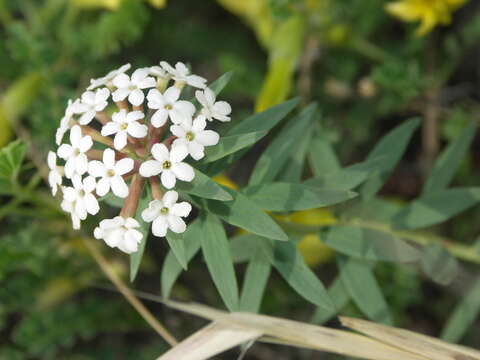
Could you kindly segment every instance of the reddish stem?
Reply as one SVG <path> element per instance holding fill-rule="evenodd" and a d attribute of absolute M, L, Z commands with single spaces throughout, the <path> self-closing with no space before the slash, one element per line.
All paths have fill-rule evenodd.
<path fill-rule="evenodd" d="M 161 189 L 159 180 L 158 176 L 152 176 L 154 177 L 150 177 L 149 180 L 151 188 L 152 193 L 152 197 L 157 200 L 161 200 L 163 197 L 163 192 Z"/>
<path fill-rule="evenodd" d="M 138 174 L 135 174 L 130 185 L 129 189 L 129 193 L 126 199 L 123 207 L 119 215 L 125 218 L 134 217 L 136 213 L 138 206 L 139 200 L 142 192 L 145 179 Z"/>

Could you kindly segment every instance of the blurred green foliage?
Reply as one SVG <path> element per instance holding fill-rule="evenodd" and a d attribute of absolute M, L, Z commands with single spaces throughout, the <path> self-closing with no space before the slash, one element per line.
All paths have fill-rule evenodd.
<path fill-rule="evenodd" d="M 77 97 L 90 80 L 128 61 L 140 66 L 179 60 L 193 64 L 195 72 L 212 80 L 232 69 L 235 74 L 221 95 L 233 104 L 235 119 L 242 119 L 254 109 L 263 110 L 298 94 L 304 104 L 315 99 L 320 110 L 303 124 L 307 115 L 299 115 L 279 130 L 275 130 L 229 172 L 238 184 L 246 184 L 251 168 L 255 178 L 264 172 L 280 181 L 298 182 L 307 178 L 316 183 L 342 186 L 340 179 L 358 180 L 363 199 L 344 209 L 343 205 L 312 215 L 313 222 L 280 216 L 275 219 L 294 233 L 294 245 L 309 236 L 311 247 L 266 244 L 267 265 L 275 268 L 262 301 L 262 312 L 307 320 L 315 309 L 294 292 L 318 305 L 321 301 L 318 278 L 328 285 L 328 294 L 343 294 L 342 313 L 355 315 L 372 314 L 370 305 L 388 303 L 389 321 L 438 336 L 442 331 L 446 338 L 473 346 L 477 345 L 479 323 L 471 320 L 478 315 L 478 266 L 461 262 L 449 275 L 467 279 L 460 289 L 454 282 L 444 289 L 415 268 L 389 263 L 338 263 L 339 268 L 349 265 L 382 292 L 369 294 L 372 303 L 364 304 L 354 278 L 335 289 L 336 266 L 333 251 L 320 241 L 328 235 L 314 226 L 356 220 L 389 226 L 400 218 L 404 227 L 412 229 L 428 208 L 438 206 L 438 200 L 424 197 L 429 187 L 421 188 L 427 173 L 419 160 L 425 149 L 420 133 L 395 133 L 394 139 L 377 152 L 391 157 L 390 167 L 369 163 L 374 157 L 365 156 L 385 134 L 411 116 L 424 116 L 432 101 L 437 108 L 439 132 L 435 135 L 439 146 L 473 142 L 473 149 L 466 148 L 439 159 L 428 185 L 447 175 L 440 188 L 447 213 L 441 220 L 433 219 L 426 238 L 443 241 L 448 238 L 471 253 L 479 225 L 480 212 L 475 207 L 450 221 L 457 208 L 448 209 L 460 195 L 444 190 L 449 183 L 462 187 L 478 185 L 478 139 L 474 134 L 467 140 L 464 130 L 476 118 L 479 106 L 478 40 L 480 36 L 480 7 L 474 1 L 459 10 L 451 26 L 437 29 L 425 37 L 414 36 L 415 25 L 404 25 L 384 11 L 385 0 L 348 1 L 310 0 L 193 1 L 177 0 L 164 4 L 160 1 L 121 0 L 96 4 L 78 0 L 0 0 L 0 147 L 0 359 L 153 359 L 166 348 L 119 295 L 104 291 L 106 282 L 79 240 L 73 240 L 63 213 L 59 212 L 31 162 L 23 160 L 29 150 L 29 159 L 44 158 L 69 98 Z M 221 306 L 202 259 L 196 259 L 169 292 L 184 300 L 197 299 Z M 162 262 L 176 263 L 166 244 L 151 240 L 140 270 L 138 287 L 160 293 L 159 275 Z M 434 281 L 439 259 L 441 264 L 456 262 L 448 251 L 434 248 L 421 265 Z M 298 262 L 308 279 L 307 287 L 288 275 L 288 265 Z M 180 334 L 192 333 L 191 324 L 178 318 L 170 319 Z M 311 251 L 326 252 L 307 268 L 300 255 Z M 260 293 L 260 299 L 244 298 L 245 308 L 259 307 L 264 289 L 250 288 Z M 207 230 L 223 241 L 227 236 L 209 219 Z M 247 278 L 249 268 L 233 254 L 234 267 Z M 269 161 L 281 152 L 283 158 L 275 162 L 277 168 L 262 168 L 262 156 Z M 27 131 L 30 143 L 8 142 L 14 135 Z M 227 164 L 217 163 L 205 168 L 211 176 L 216 175 Z M 121 273 L 126 275 L 127 261 L 118 257 L 114 261 Z M 477 189 L 463 193 L 473 205 L 478 202 Z M 252 266 L 251 274 L 269 277 L 269 270 Z M 364 160 L 365 170 L 342 166 Z M 335 315 L 319 312 L 314 319 L 325 321 Z M 388 235 L 402 238 L 418 234 L 393 232 Z M 447 316 L 458 301 L 459 306 L 448 323 Z M 471 318 L 463 319 L 460 315 L 466 306 Z M 435 99 L 429 99 L 431 89 L 437 91 Z M 391 231 L 383 227 L 369 230 L 381 232 Z M 459 300 L 468 292 L 468 304 Z M 186 250 L 193 257 L 199 248 Z M 171 277 L 180 277 L 181 267 Z M 223 280 L 213 277 L 217 287 Z M 370 174 L 372 167 L 380 174 Z"/>

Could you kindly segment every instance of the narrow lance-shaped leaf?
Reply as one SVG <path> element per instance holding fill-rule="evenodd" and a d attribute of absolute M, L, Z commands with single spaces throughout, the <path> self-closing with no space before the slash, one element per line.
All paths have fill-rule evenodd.
<path fill-rule="evenodd" d="M 24 159 L 26 151 L 26 146 L 22 141 L 17 140 L 0 149 L 0 194 L 8 194 L 12 192 L 15 183 L 19 173 L 21 165 Z"/>
<path fill-rule="evenodd" d="M 310 104 L 298 115 L 290 120 L 286 126 L 276 137 L 273 141 L 262 154 L 258 160 L 249 180 L 249 185 L 257 185 L 263 182 L 273 181 L 285 164 L 287 164 L 289 157 L 294 149 L 297 142 L 302 140 L 309 126 L 313 120 L 317 108 L 316 104 Z"/>
<path fill-rule="evenodd" d="M 251 254 L 251 258 L 248 264 L 244 279 L 240 301 L 240 311 L 258 312 L 260 308 L 262 298 L 265 291 L 269 276 L 271 271 L 271 264 L 261 251 L 259 246 L 257 246 L 255 250 L 257 251 Z M 257 241 L 262 241 L 261 239 L 257 239 Z"/>
<path fill-rule="evenodd" d="M 232 77 L 234 73 L 233 71 L 229 71 L 220 76 L 219 78 L 212 82 L 209 86 L 210 89 L 217 95 L 222 91 L 231 80 Z"/>
<path fill-rule="evenodd" d="M 451 182 L 467 151 L 472 142 L 476 132 L 477 125 L 474 123 L 470 123 L 458 137 L 453 141 L 449 145 L 442 153 L 437 160 L 425 184 L 423 191 L 424 195 L 431 193 L 437 192 L 446 188 Z"/>
<path fill-rule="evenodd" d="M 162 267 L 161 276 L 161 288 L 163 297 L 168 298 L 172 288 L 178 277 L 181 273 L 183 269 L 181 264 L 178 261 L 172 250 L 170 250 L 166 257 Z M 187 230 L 183 235 L 187 265 L 200 249 L 200 239 L 198 235 L 202 228 L 201 222 L 197 219 L 187 226 Z"/>
<path fill-rule="evenodd" d="M 356 226 L 333 226 L 325 240 L 325 244 L 344 254 L 366 260 L 381 261 L 406 262 L 413 262 L 420 259 L 421 254 L 418 250 L 392 234 L 373 229 L 363 228 Z"/>
<path fill-rule="evenodd" d="M 388 306 L 369 264 L 361 260 L 353 258 L 348 258 L 341 255 L 337 257 L 340 270 L 340 276 L 345 287 L 356 305 L 372 320 L 390 325 L 392 322 Z"/>
<path fill-rule="evenodd" d="M 195 175 L 193 181 L 189 182 L 178 182 L 176 187 L 179 192 L 184 192 L 188 194 L 195 195 L 199 197 L 224 201 L 228 201 L 233 199 L 231 195 L 227 192 L 218 184 L 209 177 L 197 169 L 194 169 Z"/>
<path fill-rule="evenodd" d="M 141 243 L 139 245 L 137 252 L 130 254 L 130 280 L 132 283 L 135 279 L 139 269 L 145 248 L 146 244 L 149 234 L 150 224 L 145 222 L 141 216 L 142 211 L 147 208 L 149 203 L 151 200 L 151 196 L 149 190 L 145 186 L 143 195 L 139 202 L 138 208 L 136 214 L 135 219 L 139 222 L 140 226 L 139 230 L 143 236 Z"/>
<path fill-rule="evenodd" d="M 187 259 L 185 247 L 184 243 L 183 234 L 178 234 L 173 232 L 169 230 L 167 233 L 166 238 L 170 248 L 174 254 L 180 264 L 185 271 L 187 268 Z"/>
<path fill-rule="evenodd" d="M 201 218 L 202 229 L 200 233 L 202 250 L 208 269 L 217 288 L 224 302 L 229 310 L 233 311 L 238 309 L 238 287 L 227 237 L 220 221 L 216 216 L 209 214 Z"/>
<path fill-rule="evenodd" d="M 205 152 L 205 156 L 202 161 L 202 163 L 209 163 L 220 159 L 238 151 L 254 144 L 266 135 L 268 131 L 259 131 L 242 134 L 221 137 L 217 145 L 206 148 Z"/>
<path fill-rule="evenodd" d="M 204 200 L 203 204 L 205 209 L 211 213 L 216 215 L 232 225 L 240 227 L 250 232 L 269 238 L 279 240 L 287 240 L 288 238 L 286 234 L 272 218 L 263 211 L 252 201 L 242 194 L 230 189 L 222 187 L 233 197 L 234 201 L 222 202 L 211 200 Z"/>
<path fill-rule="evenodd" d="M 333 282 L 328 288 L 328 295 L 335 305 L 335 309 L 327 310 L 321 307 L 318 307 L 313 315 L 312 322 L 318 324 L 322 324 L 324 323 L 334 316 L 346 306 L 350 300 L 350 296 L 342 282 L 341 278 L 338 275 Z"/>
<path fill-rule="evenodd" d="M 409 142 L 414 132 L 417 128 L 419 124 L 419 119 L 412 119 L 395 128 L 382 138 L 368 155 L 367 160 L 371 160 L 379 157 L 386 156 L 386 158 L 381 167 L 376 170 L 376 174 L 370 178 L 370 180 L 365 183 L 362 189 L 362 195 L 368 198 L 373 196 L 383 185 L 388 176 L 398 163 L 406 149 Z"/>
<path fill-rule="evenodd" d="M 293 183 L 275 182 L 251 186 L 241 190 L 248 198 L 256 203 L 262 209 L 273 211 L 292 211 L 309 209 L 332 205 L 354 198 L 356 194 L 349 191 L 330 189 L 324 189 Z"/>
<path fill-rule="evenodd" d="M 434 243 L 424 248 L 424 252 L 421 263 L 421 268 L 428 277 L 437 283 L 445 286 L 452 282 L 458 273 L 458 262 L 447 250 L 438 244 Z"/>
<path fill-rule="evenodd" d="M 466 210 L 476 204 L 480 201 L 480 188 L 473 187 L 471 188 L 457 188 L 445 190 L 440 192 L 426 195 L 412 202 L 393 218 L 393 223 L 395 227 L 405 229 L 415 229 L 422 228 L 443 222 L 451 218 L 461 212 Z"/>
<path fill-rule="evenodd" d="M 309 145 L 308 158 L 310 166 L 315 177 L 320 177 L 328 173 L 332 173 L 337 171 L 341 169 L 340 163 L 331 145 L 326 138 L 321 132 L 321 130 L 318 130 L 313 137 Z"/>
<path fill-rule="evenodd" d="M 441 338 L 450 342 L 458 342 L 466 333 L 469 328 L 474 322 L 480 312 L 480 280 L 478 278 L 466 295 L 460 298 L 460 303 L 455 308 L 448 318 L 446 326 L 442 331 Z"/>
<path fill-rule="evenodd" d="M 301 296 L 312 303 L 329 311 L 335 308 L 322 283 L 312 271 L 308 267 L 304 262 L 303 257 L 292 242 L 280 242 L 262 241 L 264 253 L 272 264 L 292 288 Z"/>

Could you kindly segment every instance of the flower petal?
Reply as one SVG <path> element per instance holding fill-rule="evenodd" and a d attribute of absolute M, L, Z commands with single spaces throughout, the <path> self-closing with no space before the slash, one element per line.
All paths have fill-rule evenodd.
<path fill-rule="evenodd" d="M 174 232 L 177 233 L 183 233 L 186 229 L 186 225 L 184 221 L 179 217 L 174 215 L 170 215 L 167 217 L 168 225 L 169 229 Z"/>
<path fill-rule="evenodd" d="M 176 191 L 172 190 L 170 190 L 165 193 L 162 199 L 164 206 L 168 207 L 169 208 L 171 207 L 177 202 L 178 198 L 178 194 Z"/>
<path fill-rule="evenodd" d="M 116 175 L 123 175 L 133 170 L 134 166 L 134 160 L 130 158 L 123 158 L 116 163 L 114 167 Z"/>
<path fill-rule="evenodd" d="M 78 174 L 83 175 L 88 169 L 88 159 L 86 155 L 82 153 L 80 153 L 75 159 L 75 170 Z"/>
<path fill-rule="evenodd" d="M 149 177 L 157 175 L 162 171 L 162 165 L 159 161 L 153 160 L 148 160 L 141 164 L 139 171 L 140 175 L 144 177 Z"/>
<path fill-rule="evenodd" d="M 57 152 L 58 156 L 63 159 L 66 160 L 72 155 L 73 151 L 73 149 L 71 145 L 69 144 L 63 144 L 58 148 Z"/>
<path fill-rule="evenodd" d="M 151 222 L 160 215 L 159 214 L 160 209 L 163 205 L 163 203 L 158 200 L 154 200 L 149 203 L 149 205 L 146 209 L 142 211 L 141 215 L 143 220 L 147 222 Z"/>
<path fill-rule="evenodd" d="M 124 100 L 129 94 L 131 92 L 127 89 L 129 88 L 119 88 L 113 92 L 112 95 L 112 100 L 116 102 Z"/>
<path fill-rule="evenodd" d="M 115 176 L 111 178 L 111 186 L 113 193 L 117 196 L 121 198 L 125 198 L 128 196 L 129 190 L 127 185 L 124 180 L 121 176 Z"/>
<path fill-rule="evenodd" d="M 179 125 L 172 125 L 170 128 L 171 133 L 179 138 L 184 138 L 186 135 L 186 131 L 183 126 Z"/>
<path fill-rule="evenodd" d="M 115 149 L 120 150 L 124 148 L 127 144 L 127 135 L 126 131 L 122 130 L 117 133 L 114 138 L 114 145 Z"/>
<path fill-rule="evenodd" d="M 93 141 L 91 137 L 87 135 L 87 136 L 81 138 L 79 145 L 79 150 L 83 153 L 87 152 L 93 145 Z"/>
<path fill-rule="evenodd" d="M 181 163 L 176 163 L 172 165 L 171 171 L 174 173 L 177 178 L 183 181 L 189 182 L 193 180 L 195 175 L 193 168 L 188 164 L 187 163 L 179 162 Z"/>
<path fill-rule="evenodd" d="M 163 217 L 158 217 L 153 221 L 152 226 L 152 232 L 154 236 L 161 237 L 165 237 L 167 232 L 168 226 L 167 220 L 166 218 L 162 216 Z"/>
<path fill-rule="evenodd" d="M 98 181 L 96 188 L 97 195 L 102 196 L 104 196 L 109 192 L 110 188 L 110 181 L 108 178 L 104 177 Z"/>
<path fill-rule="evenodd" d="M 97 160 L 93 160 L 89 162 L 88 167 L 88 173 L 93 176 L 96 177 L 101 177 L 105 176 L 106 172 L 106 168 L 103 162 Z"/>
<path fill-rule="evenodd" d="M 215 145 L 218 143 L 219 139 L 219 134 L 211 130 L 206 130 L 200 132 L 196 134 L 195 139 L 197 141 L 201 144 L 205 146 L 210 146 Z"/>
<path fill-rule="evenodd" d="M 171 103 L 175 103 L 178 99 L 180 96 L 180 89 L 174 86 L 170 86 L 164 93 L 163 96 L 166 101 Z"/>
<path fill-rule="evenodd" d="M 121 73 L 123 74 L 118 74 L 112 81 L 113 85 L 118 88 L 125 88 L 129 86 L 130 84 L 130 78 L 128 75 Z M 114 101 L 118 101 L 116 100 L 114 99 Z"/>
<path fill-rule="evenodd" d="M 114 168 L 115 164 L 115 154 L 114 150 L 108 148 L 104 150 L 102 158 L 103 162 L 106 167 L 106 168 L 110 169 Z"/>
<path fill-rule="evenodd" d="M 188 150 L 185 146 L 177 145 L 179 146 L 172 147 L 170 153 L 170 160 L 174 163 L 180 162 L 184 159 L 185 159 L 188 154 Z"/>
<path fill-rule="evenodd" d="M 170 159 L 169 151 L 168 151 L 167 147 L 163 144 L 154 144 L 151 150 L 151 152 L 154 158 L 160 162 L 163 162 Z"/>
<path fill-rule="evenodd" d="M 138 106 L 143 103 L 145 97 L 143 91 L 139 89 L 136 89 L 129 93 L 128 100 L 132 105 L 137 106 Z"/>
<path fill-rule="evenodd" d="M 84 198 L 86 209 L 89 214 L 94 215 L 98 213 L 99 211 L 99 205 L 97 200 L 94 195 L 90 194 L 86 194 Z"/>
<path fill-rule="evenodd" d="M 192 209 L 192 205 L 187 202 L 182 202 L 173 205 L 170 210 L 172 214 L 178 216 L 183 217 L 187 217 L 190 213 Z"/>
<path fill-rule="evenodd" d="M 116 122 L 112 121 L 111 121 L 102 126 L 101 135 L 104 136 L 108 136 L 117 133 L 120 129 L 120 124 Z"/>
<path fill-rule="evenodd" d="M 202 159 L 205 155 L 204 150 L 204 146 L 198 142 L 196 141 L 192 141 L 188 143 L 188 150 L 193 159 L 198 160 Z"/>
<path fill-rule="evenodd" d="M 176 177 L 174 173 L 170 170 L 164 170 L 161 175 L 161 181 L 163 186 L 168 189 L 171 189 L 175 186 L 176 182 Z"/>
<path fill-rule="evenodd" d="M 134 122 L 129 123 L 127 129 L 128 134 L 136 138 L 142 138 L 146 136 L 148 132 L 148 128 L 146 125 L 138 123 L 139 122 L 134 121 Z"/>

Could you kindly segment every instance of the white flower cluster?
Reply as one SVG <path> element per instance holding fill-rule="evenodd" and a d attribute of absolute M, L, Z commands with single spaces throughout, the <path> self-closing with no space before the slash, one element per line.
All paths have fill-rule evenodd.
<path fill-rule="evenodd" d="M 217 101 L 214 92 L 206 86 L 206 79 L 191 73 L 183 63 L 179 62 L 173 67 L 163 60 L 159 65 L 135 70 L 130 76 L 126 73 L 131 67 L 129 63 L 97 79 L 93 79 L 80 98 L 69 102 L 56 134 L 57 151 L 48 153 L 49 181 L 54 196 L 60 187 L 63 194 L 62 209 L 70 214 L 74 229 L 78 229 L 88 214 L 95 215 L 100 211 L 98 198 L 105 196 L 111 191 L 113 195 L 126 200 L 118 217 L 101 220 L 93 235 L 105 241 L 108 246 L 117 248 L 126 253 L 137 252 L 143 234 L 137 229 L 141 226 L 135 218 L 140 197 L 147 179 L 152 189 L 153 199 L 141 214 L 144 221 L 152 223 L 152 232 L 155 236 L 164 237 L 169 229 L 180 234 L 187 229 L 183 219 L 189 215 L 192 206 L 186 202 L 178 202 L 178 193 L 173 190 L 178 180 L 190 182 L 194 179 L 195 173 L 191 165 L 185 161 L 189 155 L 194 161 L 205 157 L 204 148 L 219 143 L 219 134 L 206 128 L 208 120 L 230 121 L 231 107 L 226 101 Z M 182 90 L 188 86 L 196 88 L 195 96 L 201 107 L 197 110 L 193 102 L 182 99 Z M 69 132 L 69 142 L 64 142 L 66 132 Z M 57 156 L 64 161 L 62 165 L 57 164 Z M 160 183 L 167 191 L 163 193 Z"/>

